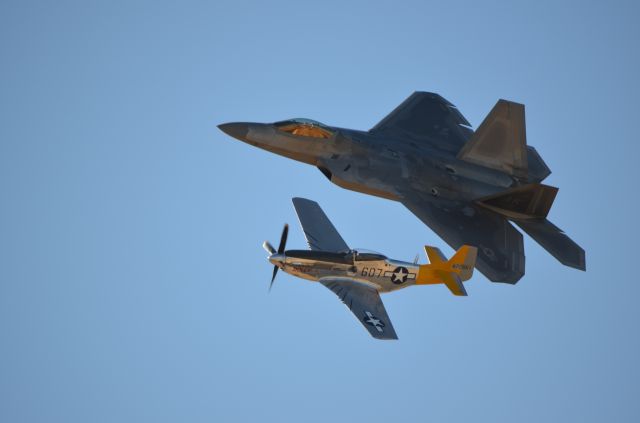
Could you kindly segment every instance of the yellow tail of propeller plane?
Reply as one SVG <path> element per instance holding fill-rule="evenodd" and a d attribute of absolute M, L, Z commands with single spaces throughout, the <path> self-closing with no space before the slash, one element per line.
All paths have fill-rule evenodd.
<path fill-rule="evenodd" d="M 417 285 L 432 284 L 445 284 L 450 291 L 455 295 L 460 296 L 466 296 L 467 294 L 462 282 L 471 278 L 474 268 L 477 255 L 477 248 L 467 245 L 463 245 L 454 255 L 451 259 L 447 260 L 439 249 L 434 247 L 425 246 L 425 251 L 429 259 L 430 263 L 419 267 L 419 271 L 416 282 Z"/>

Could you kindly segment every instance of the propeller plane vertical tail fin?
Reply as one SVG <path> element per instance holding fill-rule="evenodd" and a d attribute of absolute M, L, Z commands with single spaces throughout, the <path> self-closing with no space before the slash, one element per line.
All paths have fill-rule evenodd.
<path fill-rule="evenodd" d="M 427 246 L 424 247 L 424 248 L 430 263 L 433 264 L 441 264 L 447 261 L 447 260 L 441 251 L 441 250 L 435 247 Z"/>
<path fill-rule="evenodd" d="M 472 276 L 477 256 L 477 248 L 466 245 L 463 245 L 447 263 L 460 278 L 463 281 L 469 280 Z"/>
<path fill-rule="evenodd" d="M 420 266 L 416 284 L 436 284 L 443 283 L 454 295 L 466 297 L 467 293 L 463 285 L 463 281 L 469 280 L 472 276 L 477 255 L 477 248 L 466 245 L 463 245 L 448 261 L 439 249 L 435 247 L 425 246 L 425 250 L 430 262 L 429 264 Z"/>

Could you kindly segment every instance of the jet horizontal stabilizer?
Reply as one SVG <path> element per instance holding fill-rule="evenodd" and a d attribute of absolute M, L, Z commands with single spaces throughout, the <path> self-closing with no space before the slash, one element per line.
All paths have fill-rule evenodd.
<path fill-rule="evenodd" d="M 586 269 L 585 251 L 563 232 L 562 230 L 546 219 L 532 219 L 528 220 L 513 220 L 516 224 L 537 242 L 554 257 L 564 265 L 585 271 Z"/>

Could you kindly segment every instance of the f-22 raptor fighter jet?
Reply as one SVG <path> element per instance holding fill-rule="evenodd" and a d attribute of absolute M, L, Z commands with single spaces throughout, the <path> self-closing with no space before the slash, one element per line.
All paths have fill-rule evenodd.
<path fill-rule="evenodd" d="M 270 289 L 279 269 L 298 277 L 319 282 L 334 292 L 353 313 L 375 339 L 398 339 L 387 314 L 379 294 L 392 291 L 414 285 L 437 284 L 445 284 L 454 295 L 463 296 L 468 295 L 462 283 L 472 277 L 477 251 L 475 247 L 462 246 L 450 260 L 446 260 L 440 251 L 434 247 L 425 246 L 425 250 L 430 260 L 430 264 L 422 265 L 389 259 L 382 254 L 366 251 L 350 249 L 317 203 L 303 198 L 294 198 L 293 203 L 310 250 L 285 250 L 288 233 L 288 224 L 284 227 L 278 250 L 274 249 L 269 242 L 265 241 L 263 246 L 269 254 L 269 261 L 274 264 L 274 269 Z"/>
<path fill-rule="evenodd" d="M 327 126 L 313 120 L 295 119 L 269 124 L 240 122 L 218 125 L 221 130 L 246 143 L 277 154 L 315 166 L 332 182 L 344 188 L 401 202 L 454 249 L 466 244 L 478 247 L 477 267 L 489 280 L 515 284 L 525 274 L 525 260 L 522 234 L 509 222 L 514 223 L 562 263 L 581 270 L 585 269 L 585 251 L 546 218 L 559 188 L 540 184 L 551 172 L 533 147 L 527 146 L 526 139 L 524 105 L 500 99 L 475 132 L 455 106 L 437 94 L 417 91 L 370 130 L 363 131 Z"/>

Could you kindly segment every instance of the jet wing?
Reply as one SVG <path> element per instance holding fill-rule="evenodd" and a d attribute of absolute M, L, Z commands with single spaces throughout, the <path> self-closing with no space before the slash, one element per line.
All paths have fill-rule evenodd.
<path fill-rule="evenodd" d="M 385 135 L 391 137 L 406 138 L 429 142 L 437 148 L 456 153 L 460 150 L 473 133 L 469 123 L 453 104 L 437 94 L 426 92 L 415 92 L 368 132 L 378 135 Z"/>
<path fill-rule="evenodd" d="M 525 260 L 522 234 L 511 225 L 508 220 L 497 214 L 474 206 L 468 203 L 454 203 L 436 202 L 414 194 L 410 197 L 406 197 L 402 202 L 405 206 L 453 248 L 457 249 L 465 244 L 475 246 L 479 249 L 475 267 L 491 281 L 515 284 L 525 273 Z"/>
<path fill-rule="evenodd" d="M 349 250 L 347 245 L 319 205 L 314 201 L 302 198 L 293 198 L 292 200 L 310 250 L 332 251 L 335 252 Z"/>
<path fill-rule="evenodd" d="M 319 281 L 336 294 L 374 338 L 379 339 L 398 339 L 394 329 L 385 309 L 378 292 L 372 288 L 347 278 L 324 278 Z"/>

